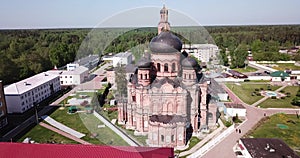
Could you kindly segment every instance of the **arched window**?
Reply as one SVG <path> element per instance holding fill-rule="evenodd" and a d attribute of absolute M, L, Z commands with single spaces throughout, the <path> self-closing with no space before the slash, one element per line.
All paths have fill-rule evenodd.
<path fill-rule="evenodd" d="M 164 142 L 164 135 L 161 135 L 161 141 Z"/>
<path fill-rule="evenodd" d="M 184 79 L 187 79 L 186 74 L 184 74 Z"/>
<path fill-rule="evenodd" d="M 160 72 L 161 71 L 161 67 L 160 63 L 157 63 L 157 71 Z"/>
<path fill-rule="evenodd" d="M 172 63 L 172 72 L 175 72 L 176 71 L 176 67 L 175 63 Z"/>
<path fill-rule="evenodd" d="M 164 65 L 164 72 L 168 72 L 168 64 L 166 62 Z"/>
<path fill-rule="evenodd" d="M 148 77 L 146 73 L 145 75 L 145 79 L 148 79 Z"/>
<path fill-rule="evenodd" d="M 140 74 L 140 79 L 144 79 L 142 77 L 142 74 Z"/>
<path fill-rule="evenodd" d="M 189 79 L 191 79 L 191 74 L 189 74 Z"/>

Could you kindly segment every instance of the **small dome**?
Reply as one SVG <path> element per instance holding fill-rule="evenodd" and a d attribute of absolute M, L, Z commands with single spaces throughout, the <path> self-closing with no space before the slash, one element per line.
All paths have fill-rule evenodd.
<path fill-rule="evenodd" d="M 146 59 L 147 58 L 141 58 L 138 62 L 137 64 L 138 68 L 150 68 L 151 64 L 151 61 Z"/>
<path fill-rule="evenodd" d="M 191 68 L 199 67 L 199 65 L 197 61 L 193 58 L 189 57 L 187 57 L 183 59 L 181 63 L 182 65 L 182 67 Z"/>
<path fill-rule="evenodd" d="M 180 39 L 176 36 L 170 32 L 168 31 L 164 31 L 166 32 L 162 32 L 157 36 L 152 39 L 150 43 L 150 50 L 155 53 L 171 53 L 180 52 L 182 48 L 182 43 Z"/>

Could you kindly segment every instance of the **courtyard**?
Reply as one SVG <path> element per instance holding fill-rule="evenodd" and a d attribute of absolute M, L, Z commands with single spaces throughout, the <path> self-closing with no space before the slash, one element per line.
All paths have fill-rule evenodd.
<path fill-rule="evenodd" d="M 260 91 L 265 90 L 274 91 L 279 88 L 281 87 L 279 86 L 274 86 L 270 85 L 266 82 L 267 83 L 261 82 L 248 82 L 244 83 L 227 83 L 226 86 L 239 97 L 242 101 L 250 105 L 258 101 L 264 97 L 260 93 Z"/>

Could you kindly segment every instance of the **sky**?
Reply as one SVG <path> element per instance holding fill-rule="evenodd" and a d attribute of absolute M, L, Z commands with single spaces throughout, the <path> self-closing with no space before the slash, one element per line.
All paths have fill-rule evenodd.
<path fill-rule="evenodd" d="M 299 12 L 300 0 L 205 0 L 116 0 L 5 0 L 0 3 L 0 29 L 41 28 L 76 28 L 104 26 L 118 27 L 139 25 L 142 26 L 156 26 L 159 19 L 159 9 L 165 4 L 169 11 L 171 25 L 192 25 L 196 24 L 203 25 L 247 25 L 300 24 L 300 14 Z"/>

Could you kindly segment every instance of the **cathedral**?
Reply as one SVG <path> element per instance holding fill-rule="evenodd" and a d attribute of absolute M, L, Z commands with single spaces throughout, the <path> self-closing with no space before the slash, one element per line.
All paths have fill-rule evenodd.
<path fill-rule="evenodd" d="M 206 127 L 208 123 L 207 118 L 208 111 L 207 98 L 208 84 L 205 80 L 200 67 L 196 60 L 181 52 L 182 46 L 181 40 L 171 32 L 171 28 L 168 19 L 168 11 L 165 6 L 160 11 L 161 16 L 158 26 L 158 35 L 152 39 L 149 46 L 150 50 L 150 57 L 144 56 L 137 64 L 137 71 L 131 75 L 127 85 L 127 100 L 126 104 L 122 103 L 118 103 L 118 120 L 119 124 L 124 124 L 126 128 L 135 130 L 135 134 L 146 135 L 148 136 L 147 142 L 149 146 L 162 147 L 184 147 L 191 136 L 199 131 L 202 127 Z"/>

